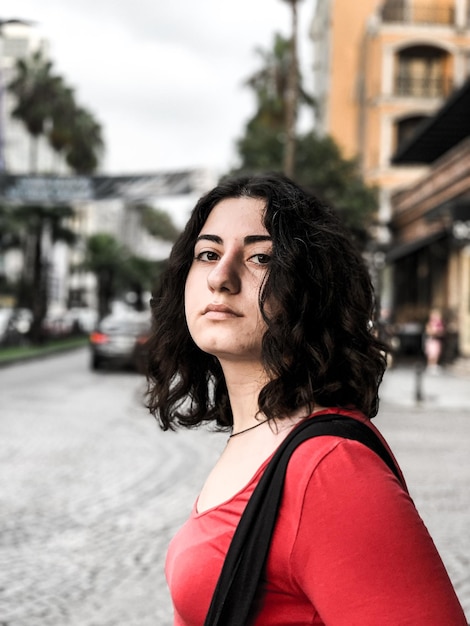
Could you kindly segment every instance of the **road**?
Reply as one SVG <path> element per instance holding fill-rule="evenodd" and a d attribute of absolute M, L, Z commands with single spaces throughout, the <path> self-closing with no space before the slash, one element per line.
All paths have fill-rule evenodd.
<path fill-rule="evenodd" d="M 375 422 L 390 444 L 404 472 L 411 495 L 443 559 L 470 624 L 470 382 L 470 376 L 457 376 L 444 371 L 439 375 L 424 374 L 422 384 L 423 400 L 417 404 L 415 400 L 415 373 L 413 368 L 403 367 L 386 373 L 381 394 L 381 408 Z"/>
<path fill-rule="evenodd" d="M 86 350 L 0 370 L 1 405 L 0 432 L 0 468 L 2 479 L 0 490 L 0 625 L 5 626 L 165 626 L 172 624 L 171 610 L 163 574 L 163 564 L 168 540 L 187 515 L 207 469 L 225 440 L 222 435 L 197 431 L 189 433 L 162 433 L 143 405 L 143 380 L 137 374 L 116 372 L 94 374 L 88 370 L 88 356 Z"/>
<path fill-rule="evenodd" d="M 162 568 L 168 541 L 187 515 L 208 470 L 225 442 L 225 436 L 203 430 L 163 434 L 143 406 L 143 378 L 131 372 L 90 372 L 87 350 L 79 351 L 0 370 L 0 473 L 0 626 L 172 626 L 171 609 Z M 384 403 L 377 423 L 388 439 L 405 472 L 413 498 L 442 555 L 465 610 L 470 618 L 470 433 L 470 406 L 457 406 L 454 391 L 452 408 L 418 406 L 402 402 L 403 373 L 386 381 Z"/>

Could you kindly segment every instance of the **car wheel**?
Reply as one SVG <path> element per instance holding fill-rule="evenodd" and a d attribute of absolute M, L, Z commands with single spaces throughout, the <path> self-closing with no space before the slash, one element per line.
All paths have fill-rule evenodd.
<path fill-rule="evenodd" d="M 98 356 L 99 355 L 93 354 L 91 360 L 91 369 L 95 371 L 101 369 L 103 364 L 103 363 L 102 359 Z"/>

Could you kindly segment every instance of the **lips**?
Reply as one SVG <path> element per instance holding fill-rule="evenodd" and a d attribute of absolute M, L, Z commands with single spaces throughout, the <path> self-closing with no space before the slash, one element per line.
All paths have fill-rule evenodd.
<path fill-rule="evenodd" d="M 208 305 L 203 312 L 203 316 L 204 315 L 211 317 L 241 317 L 241 314 L 227 305 L 223 304 L 211 303 L 213 304 Z"/>

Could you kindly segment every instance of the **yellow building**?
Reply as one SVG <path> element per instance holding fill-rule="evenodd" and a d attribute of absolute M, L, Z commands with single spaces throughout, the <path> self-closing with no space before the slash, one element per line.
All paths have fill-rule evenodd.
<path fill-rule="evenodd" d="M 366 181 L 379 187 L 380 193 L 379 221 L 387 225 L 393 215 L 390 200 L 393 191 L 408 186 L 428 171 L 425 165 L 391 165 L 391 157 L 426 119 L 432 115 L 455 89 L 462 85 L 470 74 L 470 0 L 317 0 L 311 33 L 314 45 L 315 95 L 318 101 L 317 128 L 320 133 L 329 134 L 337 141 L 346 157 L 358 157 Z"/>
<path fill-rule="evenodd" d="M 454 92 L 444 105 L 394 156 L 394 162 L 403 165 L 420 162 L 429 165 L 429 172 L 408 188 L 397 192 L 392 196 L 394 241 L 387 254 L 388 264 L 393 268 L 394 318 L 396 322 L 425 322 L 430 309 L 439 309 L 444 315 L 447 325 L 447 345 L 449 361 L 456 356 L 470 357 L 470 79 L 458 91 Z"/>

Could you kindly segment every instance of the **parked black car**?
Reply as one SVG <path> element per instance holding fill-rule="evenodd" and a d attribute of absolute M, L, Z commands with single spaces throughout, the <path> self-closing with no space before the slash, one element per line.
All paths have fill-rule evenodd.
<path fill-rule="evenodd" d="M 90 334 L 89 339 L 91 354 L 90 366 L 94 370 L 110 366 L 142 370 L 142 351 L 150 331 L 151 322 L 149 313 L 127 312 L 107 316 L 101 320 L 96 329 Z"/>

